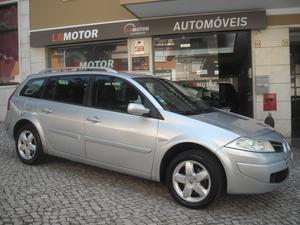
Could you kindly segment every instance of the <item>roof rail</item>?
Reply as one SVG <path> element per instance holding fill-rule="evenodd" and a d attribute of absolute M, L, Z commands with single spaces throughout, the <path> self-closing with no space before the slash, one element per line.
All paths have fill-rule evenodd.
<path fill-rule="evenodd" d="M 115 70 L 110 68 L 104 67 L 60 67 L 58 68 L 48 68 L 41 71 L 40 72 L 40 73 L 55 72 L 68 72 L 85 71 L 102 71 L 114 73 L 118 73 L 119 72 Z"/>

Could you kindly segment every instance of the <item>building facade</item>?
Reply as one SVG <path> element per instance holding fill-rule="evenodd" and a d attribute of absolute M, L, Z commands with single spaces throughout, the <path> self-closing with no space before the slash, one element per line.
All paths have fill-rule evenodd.
<path fill-rule="evenodd" d="M 151 73 L 197 90 L 208 90 L 210 99 L 216 96 L 226 99 L 233 111 L 264 122 L 270 113 L 274 120 L 276 129 L 287 137 L 300 136 L 300 57 L 299 53 L 300 39 L 300 2 L 290 0 L 286 1 L 249 1 L 236 0 L 221 4 L 216 1 L 178 0 L 168 1 L 154 0 L 50 0 L 46 1 L 34 0 L 20 0 L 18 1 L 1 1 L 0 9 L 15 5 L 18 9 L 18 42 L 19 50 L 17 68 L 12 76 L 5 72 L 0 79 L 21 82 L 29 73 L 35 73 L 47 68 L 74 67 L 82 66 L 97 67 L 110 67 L 119 71 Z M 8 92 L 2 95 L 5 85 L 1 90 L 2 111 L 0 113 L 3 119 Z"/>
<path fill-rule="evenodd" d="M 23 81 L 26 77 L 32 71 L 31 66 L 31 56 L 35 50 L 30 48 L 30 29 L 29 6 L 29 0 L 0 0 L 0 121 L 4 120 L 7 108 L 8 99 L 19 83 Z"/>

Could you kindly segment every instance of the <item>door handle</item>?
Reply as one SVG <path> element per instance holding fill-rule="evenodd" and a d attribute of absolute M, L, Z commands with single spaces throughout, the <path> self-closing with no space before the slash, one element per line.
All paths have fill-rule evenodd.
<path fill-rule="evenodd" d="M 41 111 L 45 113 L 46 113 L 46 114 L 54 112 L 49 108 L 45 108 Z"/>
<path fill-rule="evenodd" d="M 95 123 L 99 123 L 102 121 L 100 119 L 95 116 L 93 117 L 87 117 L 87 119 L 85 120 Z"/>

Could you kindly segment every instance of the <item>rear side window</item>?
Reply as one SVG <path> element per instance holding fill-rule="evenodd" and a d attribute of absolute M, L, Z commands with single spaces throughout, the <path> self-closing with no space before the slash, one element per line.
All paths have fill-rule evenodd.
<path fill-rule="evenodd" d="M 45 89 L 43 98 L 45 99 L 68 103 L 73 104 L 79 104 L 79 105 L 83 104 L 83 101 L 86 89 L 88 84 L 89 78 L 88 76 L 73 76 L 71 77 L 56 77 L 52 78 L 48 81 Z"/>
<path fill-rule="evenodd" d="M 37 79 L 32 79 L 28 81 L 21 91 L 20 94 L 22 96 L 30 97 L 35 98 L 40 98 L 42 87 L 43 86 L 45 82 L 45 78 L 35 78 Z"/>

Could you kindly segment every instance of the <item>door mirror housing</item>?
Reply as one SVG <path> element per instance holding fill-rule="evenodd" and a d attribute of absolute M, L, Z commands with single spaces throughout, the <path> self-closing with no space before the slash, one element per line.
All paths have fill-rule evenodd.
<path fill-rule="evenodd" d="M 128 107 L 127 108 L 128 113 L 131 114 L 141 116 L 147 114 L 151 113 L 150 112 L 150 109 L 146 108 L 143 104 L 135 103 L 129 103 Z"/>

